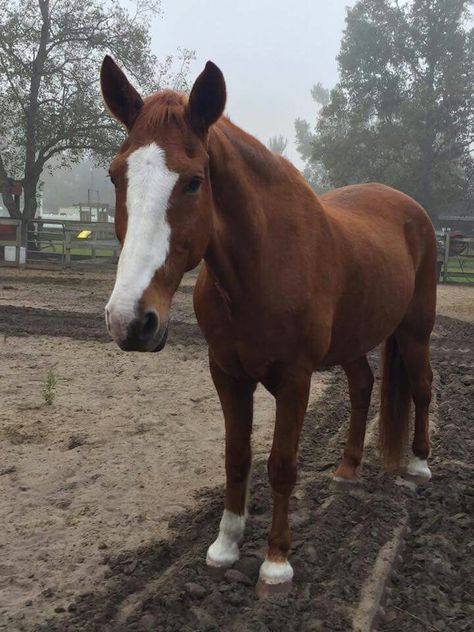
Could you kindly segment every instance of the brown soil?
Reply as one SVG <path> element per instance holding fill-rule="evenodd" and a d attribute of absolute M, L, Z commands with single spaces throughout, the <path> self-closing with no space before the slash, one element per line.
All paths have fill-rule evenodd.
<path fill-rule="evenodd" d="M 433 365 L 436 373 L 433 418 L 438 429 L 433 438 L 433 484 L 418 487 L 406 480 L 383 473 L 373 447 L 368 447 L 361 484 L 353 488 L 335 488 L 329 477 L 341 453 L 349 407 L 344 377 L 338 369 L 316 375 L 302 441 L 300 479 L 292 501 L 294 588 L 289 596 L 258 601 L 253 590 L 264 551 L 271 509 L 265 462 L 272 430 L 273 401 L 258 391 L 254 450 L 255 458 L 249 523 L 236 572 L 220 578 L 210 575 L 204 565 L 205 549 L 215 535 L 222 508 L 223 434 L 221 411 L 207 371 L 206 349 L 191 311 L 190 278 L 177 294 L 169 345 L 160 356 L 121 354 L 103 335 L 102 308 L 114 279 L 109 275 L 71 275 L 8 271 L 0 274 L 0 375 L 3 403 L 0 415 L 0 490 L 0 521 L 7 526 L 0 538 L 0 629 L 11 631 L 240 630 L 351 630 L 359 612 L 361 596 L 371 578 L 378 554 L 405 523 L 409 527 L 378 630 L 472 630 L 470 549 L 472 545 L 472 432 L 469 424 L 474 406 L 473 325 L 440 316 L 433 342 Z M 46 406 L 40 393 L 48 370 L 53 365 L 59 379 L 54 405 Z M 376 366 L 379 358 L 375 352 L 370 360 Z"/>

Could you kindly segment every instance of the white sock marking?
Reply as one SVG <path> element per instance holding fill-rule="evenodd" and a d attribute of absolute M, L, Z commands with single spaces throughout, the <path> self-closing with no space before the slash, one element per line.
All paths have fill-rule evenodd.
<path fill-rule="evenodd" d="M 430 468 L 428 467 L 427 460 L 421 459 L 414 455 L 410 460 L 407 466 L 407 472 L 409 475 L 421 477 L 430 480 L 432 476 Z"/>
<path fill-rule="evenodd" d="M 239 544 L 243 536 L 245 525 L 245 516 L 235 514 L 225 508 L 220 524 L 218 537 L 208 549 L 206 561 L 209 566 L 220 567 L 229 567 L 239 559 Z"/>
<path fill-rule="evenodd" d="M 291 565 L 287 560 L 283 562 L 276 562 L 266 559 L 265 559 L 260 568 L 259 576 L 261 581 L 267 584 L 275 585 L 291 581 L 294 573 Z"/>
<path fill-rule="evenodd" d="M 150 283 L 155 273 L 164 263 L 169 250 L 170 230 L 166 215 L 170 197 L 179 175 L 169 170 L 166 164 L 164 150 L 155 143 L 136 149 L 128 158 L 127 184 L 127 212 L 128 216 L 127 231 L 118 266 L 115 285 L 107 307 L 110 313 L 111 334 L 118 339 L 125 338 L 127 325 L 136 317 L 136 306 L 143 293 Z"/>

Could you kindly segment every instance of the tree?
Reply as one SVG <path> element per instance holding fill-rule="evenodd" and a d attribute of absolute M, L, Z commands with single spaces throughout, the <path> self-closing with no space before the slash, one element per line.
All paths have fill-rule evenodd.
<path fill-rule="evenodd" d="M 281 135 L 275 136 L 270 138 L 268 142 L 268 148 L 273 152 L 280 155 L 284 155 L 284 153 L 287 147 L 288 140 Z"/>
<path fill-rule="evenodd" d="M 310 124 L 308 122 L 298 118 L 295 122 L 296 138 L 297 149 L 305 163 L 303 174 L 310 185 L 318 194 L 330 187 L 324 166 L 320 160 L 315 158 L 313 154 L 314 139 Z M 330 91 L 319 82 L 312 87 L 311 95 L 319 110 L 329 104 L 330 100 Z"/>
<path fill-rule="evenodd" d="M 64 166 L 78 161 L 88 152 L 104 158 L 112 155 L 123 137 L 122 130 L 105 111 L 100 95 L 98 78 L 100 65 L 105 53 L 109 53 L 126 68 L 137 84 L 146 91 L 156 90 L 160 85 L 172 83 L 176 89 L 185 89 L 188 65 L 193 53 L 180 50 L 181 67 L 175 76 L 172 71 L 173 58 L 169 57 L 160 65 L 151 51 L 147 24 L 151 15 L 160 13 L 160 0 L 139 0 L 133 16 L 115 0 L 0 0 L 0 184 L 10 178 L 21 179 L 24 192 L 24 204 L 22 212 L 14 209 L 8 196 L 4 196 L 4 203 L 12 216 L 24 220 L 24 226 L 35 216 L 37 187 L 41 174 L 47 165 Z"/>
<path fill-rule="evenodd" d="M 313 96 L 322 106 L 314 131 L 305 121 L 296 121 L 297 140 L 300 151 L 309 166 L 320 165 L 326 182 L 333 186 L 374 180 L 387 183 L 415 197 L 430 213 L 435 221 L 439 213 L 454 208 L 464 213 L 473 201 L 473 166 L 472 149 L 474 138 L 474 30 L 468 16 L 473 0 L 411 0 L 403 3 L 397 0 L 361 0 L 347 13 L 345 30 L 338 59 L 340 81 L 331 92 L 328 103 L 321 102 L 319 88 Z"/>

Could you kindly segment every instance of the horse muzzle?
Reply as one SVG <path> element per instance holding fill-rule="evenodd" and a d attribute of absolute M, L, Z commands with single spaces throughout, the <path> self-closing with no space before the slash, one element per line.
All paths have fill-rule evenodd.
<path fill-rule="evenodd" d="M 122 317 L 107 307 L 105 312 L 107 328 L 112 337 L 118 345 L 124 351 L 153 352 L 158 352 L 162 350 L 166 344 L 168 332 L 168 322 L 162 323 L 157 311 L 153 309 L 147 310 L 142 314 L 133 318 L 130 322 L 126 323 Z"/>

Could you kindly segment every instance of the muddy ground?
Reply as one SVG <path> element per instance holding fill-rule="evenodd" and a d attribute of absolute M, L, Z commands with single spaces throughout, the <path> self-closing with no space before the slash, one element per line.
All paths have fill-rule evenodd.
<path fill-rule="evenodd" d="M 300 453 L 300 479 L 292 501 L 294 588 L 290 595 L 259 602 L 253 590 L 265 546 L 272 505 L 264 467 L 272 434 L 273 402 L 262 390 L 257 392 L 254 443 L 255 464 L 248 526 L 237 571 L 218 578 L 209 574 L 204 564 L 205 550 L 215 535 L 222 508 L 223 466 L 223 423 L 218 401 L 208 374 L 206 350 L 191 309 L 192 278 L 187 279 L 177 295 L 168 347 L 158 356 L 123 354 L 108 341 L 101 313 L 114 279 L 110 274 L 0 270 L 0 522 L 0 629 L 9 631 L 242 630 L 369 630 L 371 607 L 389 549 L 395 542 L 397 559 L 376 624 L 379 631 L 471 630 L 474 619 L 472 607 L 473 548 L 472 425 L 474 405 L 474 290 L 466 287 L 440 288 L 439 315 L 433 343 L 435 394 L 433 405 L 433 482 L 425 487 L 382 471 L 375 451 L 376 396 L 372 406 L 362 482 L 354 488 L 336 488 L 329 477 L 341 453 L 349 413 L 344 375 L 337 369 L 315 375 Z M 43 393 L 47 373 L 52 367 L 58 380 L 53 405 L 45 404 Z M 378 353 L 372 353 L 371 362 L 377 370 Z"/>

